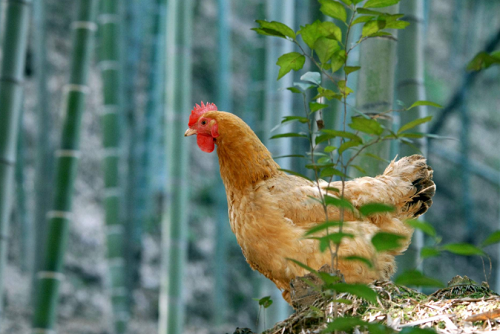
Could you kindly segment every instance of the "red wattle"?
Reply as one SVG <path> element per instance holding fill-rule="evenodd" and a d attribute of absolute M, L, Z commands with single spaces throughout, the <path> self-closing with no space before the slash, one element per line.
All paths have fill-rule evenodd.
<path fill-rule="evenodd" d="M 209 153 L 213 152 L 213 151 L 215 147 L 214 139 L 210 136 L 202 135 L 198 134 L 197 137 L 197 143 L 200 149 L 205 152 Z"/>

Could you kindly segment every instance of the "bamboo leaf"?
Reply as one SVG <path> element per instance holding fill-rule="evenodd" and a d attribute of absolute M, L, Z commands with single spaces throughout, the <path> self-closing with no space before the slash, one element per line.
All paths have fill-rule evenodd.
<path fill-rule="evenodd" d="M 329 248 L 330 244 L 332 241 L 335 245 L 340 244 L 343 238 L 349 238 L 353 239 L 354 235 L 352 234 L 340 232 L 336 232 L 334 233 L 330 233 L 323 237 L 319 237 L 319 248 L 321 252 L 323 252 L 327 249 Z"/>
<path fill-rule="evenodd" d="M 435 237 L 436 235 L 436 231 L 432 225 L 426 222 L 422 221 L 415 220 L 411 219 L 413 220 L 407 220 L 405 223 L 411 226 L 416 229 L 418 229 L 427 234 L 430 236 Z"/>
<path fill-rule="evenodd" d="M 308 122 L 308 118 L 300 116 L 285 116 L 284 118 L 283 116 L 282 124 L 285 123 L 293 121 L 298 121 L 302 123 L 306 123 Z"/>
<path fill-rule="evenodd" d="M 483 247 L 485 247 L 500 242 L 500 231 L 495 231 L 486 238 L 481 245 Z"/>
<path fill-rule="evenodd" d="M 354 72 L 359 70 L 362 67 L 358 66 L 345 66 L 344 70 L 347 75 Z"/>
<path fill-rule="evenodd" d="M 453 243 L 451 244 L 444 245 L 440 248 L 449 252 L 459 255 L 467 256 L 478 255 L 482 256 L 487 255 L 482 250 L 478 248 L 473 245 L 466 243 Z"/>
<path fill-rule="evenodd" d="M 363 7 L 366 8 L 381 8 L 391 6 L 396 4 L 399 3 L 400 0 L 368 0 Z"/>
<path fill-rule="evenodd" d="M 346 11 L 343 5 L 335 1 L 329 0 L 319 0 L 319 1 L 321 5 L 320 9 L 322 13 L 333 18 L 338 19 L 344 22 L 346 22 L 346 20 L 347 16 Z"/>
<path fill-rule="evenodd" d="M 291 52 L 283 55 L 278 58 L 276 65 L 280 66 L 280 68 L 277 81 L 292 70 L 296 71 L 302 69 L 305 62 L 305 56 L 299 53 L 295 52 Z"/>
<path fill-rule="evenodd" d="M 257 33 L 265 35 L 269 35 L 284 38 L 289 37 L 295 40 L 296 34 L 292 29 L 286 25 L 280 22 L 274 21 L 270 22 L 262 20 L 255 20 L 261 26 L 258 28 L 253 28 Z"/>
<path fill-rule="evenodd" d="M 429 117 L 420 118 L 412 121 L 404 125 L 399 129 L 397 133 L 399 134 L 405 131 L 413 128 L 421 124 L 423 124 L 429 122 L 433 117 L 431 116 L 427 116 Z"/>
<path fill-rule="evenodd" d="M 316 85 L 320 85 L 321 83 L 321 74 L 318 72 L 306 72 L 305 74 L 300 77 L 300 80 L 308 82 Z"/>
<path fill-rule="evenodd" d="M 415 107 L 420 106 L 431 106 L 439 108 L 443 108 L 444 107 L 436 103 L 430 101 L 420 100 L 421 101 L 417 101 L 410 106 L 407 110 L 409 110 Z"/>
<path fill-rule="evenodd" d="M 297 154 L 293 154 L 291 155 L 285 155 L 273 157 L 273 159 L 288 158 L 303 158 L 306 156 Z"/>
<path fill-rule="evenodd" d="M 378 252 L 398 249 L 401 248 L 401 241 L 406 239 L 406 237 L 396 234 L 385 232 L 379 232 L 373 236 L 371 241 L 375 248 Z"/>
<path fill-rule="evenodd" d="M 296 137 L 307 138 L 307 135 L 302 134 L 298 133 L 284 133 L 282 134 L 278 134 L 271 137 L 269 138 L 272 139 L 281 138 Z"/>
<path fill-rule="evenodd" d="M 383 133 L 384 129 L 383 128 L 376 120 L 358 117 L 352 117 L 352 123 L 348 125 L 350 127 L 355 130 L 356 130 L 369 134 L 379 135 Z"/>
<path fill-rule="evenodd" d="M 383 213 L 394 212 L 395 210 L 394 206 L 381 203 L 370 203 L 362 206 L 358 208 L 359 211 L 362 215 L 367 217 L 371 215 Z"/>
<path fill-rule="evenodd" d="M 419 271 L 415 270 L 411 270 L 405 272 L 399 276 L 393 282 L 398 285 L 408 286 L 409 285 L 413 286 L 430 287 L 444 287 L 443 283 L 436 279 L 426 276 Z"/>

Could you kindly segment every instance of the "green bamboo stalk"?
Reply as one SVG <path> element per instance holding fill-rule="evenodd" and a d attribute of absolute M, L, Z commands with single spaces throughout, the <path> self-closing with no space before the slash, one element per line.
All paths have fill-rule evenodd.
<path fill-rule="evenodd" d="M 396 39 L 385 37 L 380 37 L 370 38 L 362 43 L 360 47 L 360 64 L 361 68 L 359 72 L 356 96 L 356 106 L 360 111 L 370 114 L 377 114 L 392 109 L 393 104 L 395 87 L 396 47 Z M 374 175 L 381 174 L 386 166 L 385 162 L 362 155 L 354 161 L 358 165 L 370 175 Z M 367 148 L 364 152 L 373 154 L 385 159 L 390 159 L 390 142 L 386 141 Z M 380 121 L 386 128 L 392 128 L 392 119 L 386 118 Z M 397 13 L 400 5 L 394 5 L 384 10 L 389 13 Z M 397 31 L 391 29 L 387 31 L 391 33 L 397 38 Z"/>
<path fill-rule="evenodd" d="M 188 156 L 188 141 L 183 138 L 187 112 L 192 109 L 191 92 L 191 50 L 193 9 L 191 0 L 173 0 L 168 2 L 167 15 L 167 58 L 166 71 L 167 75 L 166 90 L 167 148 L 168 170 L 167 211 L 162 226 L 162 252 L 163 256 L 162 267 L 160 305 L 160 334 L 173 333 L 183 333 L 185 313 L 183 288 L 184 270 L 187 254 L 188 210 L 188 186 L 187 182 L 189 173 Z"/>
<path fill-rule="evenodd" d="M 227 201 L 224 186 L 220 177 L 217 177 L 215 186 L 216 208 L 216 242 L 214 258 L 214 325 L 219 326 L 226 322 L 227 310 L 226 280 L 227 276 L 226 272 L 228 233 L 228 216 Z M 217 105 L 220 110 L 230 111 L 232 102 L 231 83 L 231 46 L 229 21 L 230 13 L 229 0 L 218 0 L 218 48 L 219 52 L 218 57 L 218 92 Z"/>
<path fill-rule="evenodd" d="M 19 227 L 19 236 L 20 267 L 22 272 L 27 273 L 29 270 L 32 263 L 32 257 L 34 254 L 31 250 L 30 246 L 32 245 L 33 235 L 27 208 L 26 197 L 25 163 L 25 133 L 23 130 L 23 126 L 22 121 L 19 124 L 20 128 L 18 132 L 15 174 L 16 186 L 16 220 Z M 21 114 L 21 120 L 22 120 L 24 111 L 22 107 Z"/>
<path fill-rule="evenodd" d="M 398 33 L 398 57 L 397 80 L 397 96 L 407 107 L 416 101 L 422 100 L 426 100 L 424 81 L 424 45 L 423 41 L 424 19 L 424 0 L 401 1 L 401 13 L 405 14 L 403 20 L 410 22 L 409 26 Z M 413 237 L 413 241 L 408 250 L 398 260 L 398 270 L 401 272 L 405 270 L 413 269 L 417 264 L 421 270 L 422 266 L 420 259 L 420 251 L 424 244 L 424 236 L 421 230 L 416 230 Z M 415 146 L 401 145 L 399 149 L 400 156 L 407 156 L 418 153 L 427 156 L 427 139 L 420 139 L 414 142 Z M 405 124 L 416 119 L 427 116 L 427 109 L 424 105 L 400 114 L 400 125 Z M 424 133 L 427 132 L 427 124 L 423 124 L 415 128 L 415 131 Z"/>
<path fill-rule="evenodd" d="M 107 252 L 110 292 L 114 318 L 115 333 L 125 333 L 129 316 L 128 293 L 126 285 L 124 246 L 124 220 L 121 215 L 122 204 L 122 186 L 120 180 L 120 130 L 122 126 L 121 114 L 122 109 L 121 74 L 121 48 L 120 37 L 122 17 L 121 12 L 123 2 L 114 0 L 103 0 L 99 20 L 101 39 L 100 67 L 103 84 L 103 103 L 101 118 L 103 133 L 103 142 L 104 154 L 103 158 L 104 178 L 104 197 L 105 221 L 107 232 Z"/>
<path fill-rule="evenodd" d="M 46 213 L 50 210 L 52 195 L 52 187 L 54 158 L 53 153 L 55 149 L 51 134 L 53 132 L 51 128 L 53 123 L 51 113 L 49 107 L 49 95 L 47 81 L 48 63 L 46 59 L 47 48 L 46 37 L 45 6 L 45 0 L 34 1 L 33 8 L 33 36 L 35 67 L 37 106 L 36 112 L 37 126 L 35 170 L 35 210 L 34 215 L 35 243 L 33 251 L 34 255 L 33 272 L 33 284 L 37 281 L 34 274 L 40 270 L 43 262 L 43 256 L 45 248 L 44 244 L 47 234 Z"/>
<path fill-rule="evenodd" d="M 3 273 L 7 258 L 7 244 L 9 236 L 9 222 L 13 199 L 14 171 L 16 160 L 17 132 L 18 134 L 22 99 L 24 72 L 30 10 L 31 1 L 27 0 L 23 1 L 9 0 L 5 2 L 5 17 L 2 28 L 3 34 L 3 40 L 1 46 L 3 57 L 0 69 L 0 174 L 0 300 L 2 300 L 3 292 Z M 0 302 L 0 320 L 2 314 Z"/>
<path fill-rule="evenodd" d="M 72 22 L 73 36 L 71 67 L 69 82 L 64 88 L 65 98 L 63 106 L 63 113 L 65 117 L 62 131 L 60 149 L 56 151 L 56 157 L 57 165 L 55 183 L 55 195 L 52 210 L 47 213 L 48 223 L 47 245 L 42 268 L 37 274 L 37 296 L 33 318 L 33 333 L 46 333 L 54 330 L 57 311 L 59 288 L 60 283 L 64 276 L 62 272 L 69 224 L 72 213 L 72 197 L 74 180 L 76 176 L 79 153 L 80 126 L 82 115 L 85 109 L 85 100 L 90 88 L 87 85 L 95 31 L 98 29 L 94 21 L 97 7 L 97 0 L 80 0 L 76 19 Z"/>

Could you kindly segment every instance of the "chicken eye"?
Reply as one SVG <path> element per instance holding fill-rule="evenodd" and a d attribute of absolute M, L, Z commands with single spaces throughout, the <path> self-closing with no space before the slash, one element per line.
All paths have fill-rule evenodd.
<path fill-rule="evenodd" d="M 204 120 L 200 123 L 203 125 L 206 125 L 207 121 L 206 123 L 206 120 Z"/>

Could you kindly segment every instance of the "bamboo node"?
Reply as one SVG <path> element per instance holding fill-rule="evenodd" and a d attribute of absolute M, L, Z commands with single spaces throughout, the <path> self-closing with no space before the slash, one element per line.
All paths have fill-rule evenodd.
<path fill-rule="evenodd" d="M 73 84 L 68 84 L 64 86 L 64 89 L 66 93 L 73 92 L 80 92 L 84 94 L 88 94 L 90 91 L 90 90 L 89 86 L 85 85 Z"/>
<path fill-rule="evenodd" d="M 60 158 L 64 157 L 75 158 L 79 159 L 81 155 L 81 152 L 77 150 L 71 150 L 59 149 L 61 150 L 56 150 L 55 155 L 56 158 Z"/>
<path fill-rule="evenodd" d="M 36 277 L 39 279 L 51 279 L 60 281 L 64 280 L 65 276 L 63 273 L 52 271 L 41 271 L 37 273 Z"/>
<path fill-rule="evenodd" d="M 71 28 L 74 29 L 85 29 L 89 30 L 93 32 L 97 31 L 97 25 L 95 22 L 89 21 L 74 21 L 73 23 L 72 21 Z"/>
<path fill-rule="evenodd" d="M 49 211 L 47 214 L 47 218 L 50 219 L 55 218 L 59 218 L 64 219 L 71 220 L 73 215 L 72 212 L 66 211 L 60 211 L 52 210 L 54 211 Z"/>

